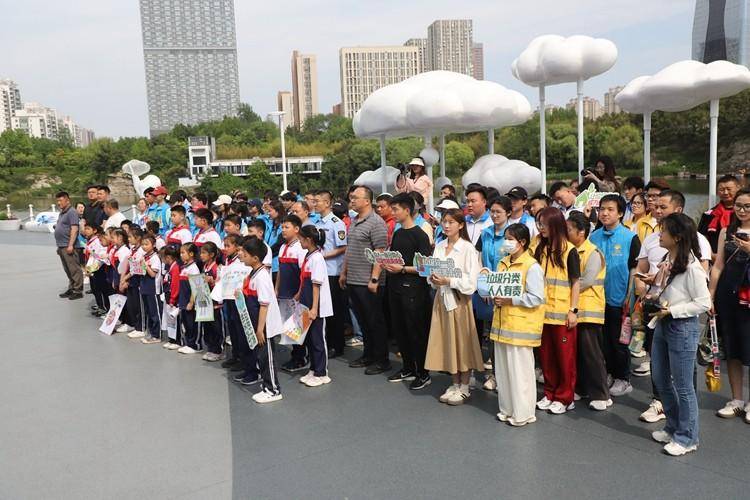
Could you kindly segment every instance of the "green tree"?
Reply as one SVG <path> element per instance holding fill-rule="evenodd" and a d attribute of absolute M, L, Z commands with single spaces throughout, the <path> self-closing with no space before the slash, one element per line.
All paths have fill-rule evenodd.
<path fill-rule="evenodd" d="M 475 158 L 473 150 L 467 145 L 457 141 L 451 141 L 446 144 L 445 151 L 446 175 L 452 178 L 458 178 L 467 170 L 472 166 Z"/>

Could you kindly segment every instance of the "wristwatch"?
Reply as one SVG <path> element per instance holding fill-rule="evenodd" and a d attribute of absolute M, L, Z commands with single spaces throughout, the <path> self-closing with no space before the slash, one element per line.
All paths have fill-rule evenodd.
<path fill-rule="evenodd" d="M 375 284 L 377 284 L 379 281 L 379 279 L 377 278 L 371 278 L 370 283 Z"/>
<path fill-rule="evenodd" d="M 569 311 L 575 314 L 578 314 L 579 309 L 577 307 L 575 308 L 570 308 Z"/>

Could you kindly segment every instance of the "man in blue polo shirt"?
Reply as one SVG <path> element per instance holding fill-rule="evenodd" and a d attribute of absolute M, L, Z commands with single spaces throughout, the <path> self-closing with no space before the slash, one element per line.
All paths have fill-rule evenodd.
<path fill-rule="evenodd" d="M 615 379 L 610 389 L 611 396 L 622 396 L 632 391 L 630 381 L 630 355 L 628 346 L 619 342 L 621 330 L 623 307 L 627 294 L 631 270 L 635 268 L 640 250 L 640 242 L 636 235 L 622 225 L 621 220 L 625 211 L 625 201 L 621 196 L 612 194 L 603 197 L 600 201 L 598 215 L 603 226 L 592 233 L 590 239 L 604 255 L 607 267 L 604 286 L 606 299 L 605 312 L 605 321 L 603 331 L 603 349 L 608 373 Z"/>

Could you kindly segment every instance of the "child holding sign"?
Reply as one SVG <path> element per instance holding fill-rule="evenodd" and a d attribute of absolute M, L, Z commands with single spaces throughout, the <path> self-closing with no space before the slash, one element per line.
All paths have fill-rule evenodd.
<path fill-rule="evenodd" d="M 223 328 L 223 322 L 221 316 L 221 304 L 215 301 L 212 301 L 214 312 L 214 320 L 201 322 L 201 326 L 206 347 L 206 352 L 202 358 L 205 361 L 214 362 L 222 359 Z M 206 282 L 211 289 L 214 286 L 218 277 L 218 266 L 217 261 L 219 249 L 215 243 L 211 241 L 205 241 L 200 247 L 199 253 L 202 264 Z M 201 227 L 200 220 L 206 220 L 206 217 L 202 217 L 196 213 L 196 224 Z"/>
<path fill-rule="evenodd" d="M 185 243 L 180 248 L 180 257 L 182 264 L 180 267 L 179 279 L 178 306 L 180 310 L 178 328 L 182 331 L 184 344 L 176 350 L 182 354 L 194 354 L 199 350 L 197 326 L 195 319 L 195 312 L 193 298 L 188 276 L 199 274 L 200 272 L 195 262 L 197 254 L 197 247 L 192 243 Z"/>
<path fill-rule="evenodd" d="M 296 215 L 289 215 L 283 218 L 281 226 L 281 235 L 285 242 L 280 247 L 278 262 L 278 271 L 275 284 L 276 294 L 279 300 L 289 300 L 294 298 L 300 288 L 300 270 L 306 253 L 299 241 L 299 233 L 302 222 Z M 291 359 L 282 365 L 282 369 L 291 373 L 304 370 L 307 365 L 305 346 L 293 345 Z"/>
<path fill-rule="evenodd" d="M 142 228 L 132 225 L 128 233 L 128 238 L 130 245 L 130 254 L 123 264 L 121 274 L 122 274 L 120 288 L 121 293 L 125 293 L 127 297 L 126 307 L 130 325 L 134 330 L 127 334 L 128 338 L 135 339 L 139 339 L 145 337 L 144 313 L 140 293 L 140 284 L 143 273 L 143 258 L 145 254 L 141 246 L 141 241 L 143 234 Z"/>
<path fill-rule="evenodd" d="M 326 265 L 321 249 L 325 241 L 325 233 L 311 224 L 302 228 L 300 232 L 300 243 L 307 252 L 302 265 L 300 277 L 301 281 L 300 288 L 295 299 L 308 308 L 311 322 L 304 343 L 310 358 L 310 371 L 299 380 L 309 387 L 317 387 L 331 382 L 327 369 L 327 359 L 328 351 L 325 336 L 325 319 L 333 315 L 332 305 Z"/>
<path fill-rule="evenodd" d="M 544 274 L 540 265 L 528 251 L 530 236 L 527 226 L 520 223 L 509 225 L 505 231 L 505 248 L 511 253 L 501 260 L 497 268 L 497 272 L 513 272 L 520 273 L 522 290 L 519 296 L 494 298 L 495 310 L 489 338 L 494 342 L 494 368 L 497 385 L 499 411 L 496 417 L 502 422 L 507 422 L 514 426 L 522 426 L 535 421 L 536 387 L 533 348 L 540 346 L 544 319 Z"/>
<path fill-rule="evenodd" d="M 243 294 L 257 342 L 255 348 L 261 375 L 262 390 L 251 397 L 255 402 L 261 404 L 274 402 L 282 399 L 279 382 L 277 377 L 274 358 L 275 350 L 275 337 L 282 332 L 282 323 L 270 271 L 262 262 L 267 252 L 267 248 L 262 240 L 254 237 L 245 239 L 240 252 L 240 258 L 245 265 L 251 268 L 251 272 L 245 279 L 243 285 Z"/>
<path fill-rule="evenodd" d="M 143 304 L 144 316 L 144 321 L 148 331 L 149 335 L 142 338 L 141 342 L 145 344 L 153 344 L 160 343 L 161 339 L 161 306 L 159 296 L 161 293 L 162 277 L 161 279 L 162 264 L 156 249 L 156 240 L 154 236 L 150 235 L 145 235 L 141 241 L 141 247 L 145 253 L 144 256 L 146 274 L 141 279 L 140 290 L 141 300 Z"/>
<path fill-rule="evenodd" d="M 424 370 L 447 371 L 452 375 L 453 384 L 439 397 L 440 402 L 455 405 L 463 404 L 469 396 L 469 380 L 471 370 L 483 370 L 484 365 L 477 335 L 471 300 L 471 295 L 475 292 L 480 268 L 479 256 L 468 236 L 464 215 L 459 209 L 449 209 L 444 214 L 441 222 L 446 239 L 436 245 L 433 256 L 437 260 L 452 259 L 455 269 L 447 269 L 444 273 L 436 268 L 429 278 L 430 285 L 437 290 L 433 304 L 431 323 Z M 446 274 L 459 274 L 455 271 L 460 272 L 460 277 L 445 277 Z"/>

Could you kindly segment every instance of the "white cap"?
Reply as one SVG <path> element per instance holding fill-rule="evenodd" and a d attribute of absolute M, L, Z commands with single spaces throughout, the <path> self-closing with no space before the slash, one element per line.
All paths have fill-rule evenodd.
<path fill-rule="evenodd" d="M 454 201 L 449 199 L 444 199 L 444 200 L 434 208 L 438 209 L 442 209 L 446 210 L 451 209 L 460 209 L 459 205 Z"/>
<path fill-rule="evenodd" d="M 228 205 L 232 203 L 232 198 L 228 195 L 223 194 L 223 195 L 218 196 L 217 201 L 216 199 L 213 203 L 214 206 L 226 205 L 224 204 Z"/>
<path fill-rule="evenodd" d="M 425 165 L 423 160 L 419 157 L 414 157 L 409 163 L 410 167 L 412 165 L 416 165 L 424 167 Z"/>

